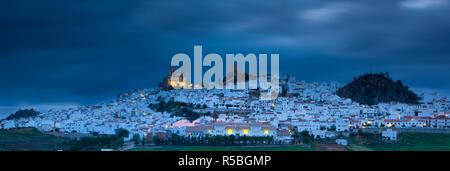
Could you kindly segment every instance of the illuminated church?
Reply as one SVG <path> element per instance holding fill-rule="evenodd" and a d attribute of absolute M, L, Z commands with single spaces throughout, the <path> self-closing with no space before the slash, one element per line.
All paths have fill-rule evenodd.
<path fill-rule="evenodd" d="M 169 75 L 165 77 L 161 83 L 160 82 L 159 87 L 165 90 L 170 90 L 174 89 L 174 87 L 178 88 L 185 87 L 192 87 L 192 84 L 187 85 L 187 82 L 183 80 L 183 76 L 181 74 L 177 73 L 175 73 L 175 74 L 179 74 L 178 77 L 179 78 L 178 81 L 174 80 L 171 80 L 172 74 L 174 74 L 174 72 L 173 68 L 174 67 L 170 66 L 169 73 Z"/>

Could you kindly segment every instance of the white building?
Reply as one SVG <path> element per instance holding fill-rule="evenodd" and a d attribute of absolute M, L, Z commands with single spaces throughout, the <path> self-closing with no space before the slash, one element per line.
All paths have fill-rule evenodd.
<path fill-rule="evenodd" d="M 396 141 L 397 139 L 397 133 L 396 128 L 383 128 L 382 131 L 382 136 L 383 140 L 391 140 Z"/>
<path fill-rule="evenodd" d="M 343 146 L 347 146 L 348 144 L 347 140 L 345 139 L 336 139 L 336 144 L 343 145 Z"/>

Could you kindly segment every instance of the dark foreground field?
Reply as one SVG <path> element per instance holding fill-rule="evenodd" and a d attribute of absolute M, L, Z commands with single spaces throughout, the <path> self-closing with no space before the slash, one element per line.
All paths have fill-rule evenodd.
<path fill-rule="evenodd" d="M 399 142 L 395 143 L 377 144 L 368 144 L 364 142 L 367 140 L 362 137 L 352 137 L 350 140 L 350 145 L 346 148 L 353 151 L 450 151 L 450 134 L 430 133 L 415 133 L 409 132 L 407 133 L 403 133 L 399 134 Z"/>
<path fill-rule="evenodd" d="M 310 146 L 302 145 L 278 145 L 256 146 L 171 146 L 138 147 L 128 151 L 450 151 L 450 134 L 426 133 L 401 133 L 399 136 L 399 141 L 394 143 L 370 143 L 370 139 L 364 136 L 357 135 L 349 137 L 349 146 L 342 146 L 331 143 L 315 142 Z M 67 150 L 71 150 L 73 145 L 84 145 L 81 143 L 67 143 L 71 141 L 67 138 L 59 137 L 39 132 L 39 131 L 34 128 L 16 128 L 18 129 L 0 130 L 0 150 L 5 151 L 5 150 L 34 151 L 44 151 Z"/>
<path fill-rule="evenodd" d="M 40 132 L 34 128 L 18 128 L 16 129 L 0 130 L 0 150 L 8 150 L 31 151 L 52 151 L 68 149 L 68 147 L 64 146 L 63 143 L 69 141 L 69 139 L 55 136 L 46 134 Z"/>
<path fill-rule="evenodd" d="M 394 143 L 375 143 L 377 144 L 368 143 L 369 140 L 362 136 L 356 136 L 349 138 L 349 146 L 342 146 L 330 143 L 314 142 L 311 146 L 295 145 L 283 145 L 261 146 L 159 146 L 139 148 L 132 149 L 129 151 L 450 151 L 450 134 L 426 133 L 403 133 L 399 135 L 399 141 Z"/>
<path fill-rule="evenodd" d="M 308 147 L 296 145 L 275 145 L 271 146 L 161 146 L 149 147 L 137 148 L 129 150 L 130 151 L 314 151 L 314 149 Z"/>

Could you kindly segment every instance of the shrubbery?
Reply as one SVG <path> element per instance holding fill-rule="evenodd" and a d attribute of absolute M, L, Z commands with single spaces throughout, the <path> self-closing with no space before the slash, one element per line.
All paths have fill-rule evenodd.
<path fill-rule="evenodd" d="M 120 148 L 123 144 L 124 143 L 123 138 L 128 136 L 129 132 L 127 130 L 123 129 L 117 129 L 115 135 L 98 135 L 94 137 L 84 137 L 77 141 L 73 141 L 67 144 L 68 145 L 72 145 L 71 151 L 98 151 L 102 149 L 115 149 Z"/>
<path fill-rule="evenodd" d="M 40 115 L 38 114 L 41 114 L 33 109 L 26 109 L 24 110 L 19 110 L 17 111 L 13 114 L 9 115 L 6 119 L 7 120 L 11 120 L 15 119 L 28 117 Z"/>
<path fill-rule="evenodd" d="M 359 102 L 360 104 L 375 105 L 379 103 L 397 102 L 411 104 L 417 104 L 420 98 L 399 80 L 395 82 L 390 78 L 388 73 L 382 73 L 378 74 L 365 74 L 359 77 L 354 79 L 352 82 L 341 88 L 335 93 L 342 98 L 349 98 L 356 102 Z"/>

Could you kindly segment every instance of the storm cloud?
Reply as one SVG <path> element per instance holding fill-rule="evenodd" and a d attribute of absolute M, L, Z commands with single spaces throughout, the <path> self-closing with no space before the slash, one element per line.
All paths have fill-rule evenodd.
<path fill-rule="evenodd" d="M 413 89 L 431 89 L 446 95 L 450 92 L 450 27 L 450 5 L 448 0 L 385 0 L 377 1 L 369 0 L 347 1 L 325 0 L 288 0 L 284 1 L 236 0 L 225 1 L 191 0 L 121 1 L 115 0 L 103 1 L 57 0 L 35 1 L 34 0 L 0 1 L 0 108 L 14 109 L 18 106 L 30 105 L 69 104 L 91 104 L 112 99 L 119 93 L 129 90 L 153 87 L 167 74 L 171 57 L 177 53 L 192 54 L 194 45 L 203 45 L 204 53 L 280 53 L 280 72 L 293 74 L 298 80 L 317 81 L 338 81 L 344 84 L 354 77 L 367 72 L 389 72 L 394 79 L 399 79 Z M 3 110 L 9 114 L 10 110 Z"/>

